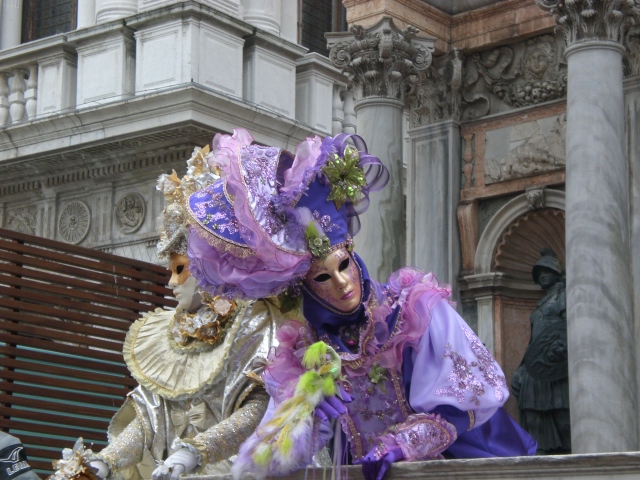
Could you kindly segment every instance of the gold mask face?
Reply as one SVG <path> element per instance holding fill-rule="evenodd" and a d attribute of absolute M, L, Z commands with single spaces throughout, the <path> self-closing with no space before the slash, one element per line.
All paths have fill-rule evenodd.
<path fill-rule="evenodd" d="M 178 303 L 178 307 L 184 310 L 191 311 L 195 311 L 201 304 L 201 299 L 200 295 L 197 291 L 197 282 L 195 278 L 191 276 L 189 269 L 189 261 L 187 257 L 176 253 L 172 253 L 169 259 L 169 263 L 168 267 L 172 274 L 168 286 L 173 289 L 174 295 Z"/>
<path fill-rule="evenodd" d="M 318 297 L 342 312 L 348 313 L 356 309 L 361 301 L 362 293 L 359 269 L 354 258 L 343 248 L 330 253 L 324 260 L 317 260 L 311 267 L 305 278 L 305 282 L 309 289 Z"/>

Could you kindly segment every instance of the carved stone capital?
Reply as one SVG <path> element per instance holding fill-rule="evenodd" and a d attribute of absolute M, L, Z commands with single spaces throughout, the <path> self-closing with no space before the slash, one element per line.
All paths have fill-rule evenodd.
<path fill-rule="evenodd" d="M 563 31 L 567 47 L 576 43 L 594 40 L 611 41 L 622 43 L 628 31 L 640 22 L 640 0 L 536 0 L 539 7 L 556 15 L 556 21 Z"/>
<path fill-rule="evenodd" d="M 442 121 L 460 119 L 461 91 L 463 63 L 463 57 L 460 51 L 456 49 L 446 55 L 435 59 L 429 68 L 419 73 L 406 98 L 410 112 L 410 127 L 414 128 L 426 125 L 438 123 Z"/>
<path fill-rule="evenodd" d="M 328 44 L 330 48 L 330 59 L 333 65 L 341 69 L 349 75 L 350 87 L 353 91 L 357 100 L 373 97 L 384 97 L 404 101 L 404 94 L 408 84 L 415 81 L 414 74 L 426 69 L 431 65 L 435 39 L 417 36 L 417 29 L 410 26 L 402 32 L 396 28 L 390 17 L 384 17 L 378 24 L 366 30 L 358 25 L 353 26 L 349 34 L 327 34 Z"/>

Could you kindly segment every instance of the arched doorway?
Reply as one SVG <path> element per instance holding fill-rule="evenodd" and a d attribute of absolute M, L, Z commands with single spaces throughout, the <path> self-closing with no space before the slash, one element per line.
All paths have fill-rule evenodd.
<path fill-rule="evenodd" d="M 544 207 L 533 209 L 525 194 L 516 197 L 502 207 L 487 224 L 479 240 L 475 258 L 474 274 L 464 277 L 467 288 L 466 296 L 472 295 L 477 303 L 479 337 L 492 352 L 504 371 L 508 385 L 521 360 L 530 338 L 530 325 L 529 316 L 543 295 L 541 288 L 533 282 L 531 274 L 532 268 L 539 258 L 541 248 L 546 247 L 552 248 L 564 264 L 565 257 L 565 227 L 564 192 L 555 190 L 545 190 Z M 515 398 L 510 398 L 505 407 L 514 418 L 518 418 Z"/>

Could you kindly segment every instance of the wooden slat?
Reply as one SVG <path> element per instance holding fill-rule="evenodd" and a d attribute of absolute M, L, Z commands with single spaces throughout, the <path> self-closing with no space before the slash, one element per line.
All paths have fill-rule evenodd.
<path fill-rule="evenodd" d="M 66 436 L 74 438 L 81 437 L 85 439 L 106 440 L 106 428 L 104 432 L 96 432 L 78 427 L 73 427 L 58 425 L 47 425 L 39 423 L 37 424 L 0 418 L 0 428 L 5 429 L 9 428 L 14 429 L 28 431 L 35 431 L 52 435 Z"/>
<path fill-rule="evenodd" d="M 61 452 L 49 450 L 44 448 L 39 448 L 32 446 L 28 446 L 30 447 L 25 447 L 27 456 L 31 465 L 30 457 L 43 457 L 46 459 L 61 459 Z M 45 446 L 51 446 L 47 443 L 38 445 Z"/>
<path fill-rule="evenodd" d="M 0 359 L 0 366 L 7 368 L 11 368 L 35 372 L 52 375 L 64 376 L 71 380 L 76 381 L 86 380 L 107 383 L 111 383 L 126 386 L 134 387 L 138 384 L 130 377 L 122 377 L 75 369 L 76 368 L 67 368 L 59 366 L 26 361 L 16 360 L 5 357 Z"/>
<path fill-rule="evenodd" d="M 31 445 L 40 445 L 45 446 L 54 447 L 61 450 L 65 448 L 71 448 L 74 443 L 64 439 L 44 437 L 42 436 L 35 436 L 24 433 L 20 433 L 18 437 L 23 444 L 27 450 L 27 455 L 29 455 L 29 452 L 32 447 Z M 59 456 L 55 458 L 61 458 L 61 452 L 57 452 Z"/>
<path fill-rule="evenodd" d="M 69 413 L 70 412 L 81 415 L 93 416 L 99 418 L 111 419 L 114 413 L 112 410 L 100 409 L 82 405 L 74 405 L 64 402 L 51 402 L 43 398 L 39 399 L 6 394 L 0 393 L 0 404 L 15 406 L 19 406 L 46 409 L 52 411 Z M 65 400 L 69 399 L 68 391 Z"/>
<path fill-rule="evenodd" d="M 136 384 L 129 374 L 121 355 L 122 343 L 131 324 L 145 312 L 164 306 L 176 306 L 171 290 L 165 286 L 170 274 L 163 267 L 16 232 L 0 229 L 0 344 L 0 380 L 0 428 L 15 434 L 21 438 L 26 447 L 32 467 L 50 472 L 52 468 L 49 459 L 61 459 L 61 448 L 70 447 L 80 435 L 89 446 L 92 441 L 102 442 L 93 449 L 98 452 L 106 440 L 106 429 L 114 411 L 122 405 L 128 393 Z M 70 400 L 82 405 L 69 404 Z"/>
<path fill-rule="evenodd" d="M 11 418 L 17 421 L 22 420 L 34 420 L 40 422 L 44 422 L 62 425 L 70 425 L 79 428 L 106 430 L 109 424 L 109 420 L 99 420 L 83 418 L 79 418 L 71 416 L 53 414 L 49 412 L 43 412 L 28 410 L 8 408 L 0 406 L 0 415 Z"/>
<path fill-rule="evenodd" d="M 42 385 L 34 386 L 8 382 L 0 382 L 0 391 L 31 395 L 36 396 L 41 396 L 44 398 L 52 398 L 64 400 L 71 398 L 75 401 L 95 405 L 119 408 L 124 402 L 125 395 L 118 397 L 106 397 L 79 392 L 70 393 L 70 392 L 47 388 Z"/>
<path fill-rule="evenodd" d="M 65 307 L 65 309 L 71 309 L 75 311 L 76 315 L 85 315 L 80 312 L 86 312 L 100 316 L 121 318 L 134 321 L 141 315 L 137 312 L 133 312 L 126 310 L 119 310 L 90 303 L 74 301 L 63 297 L 40 293 L 25 289 L 17 289 L 0 286 L 0 295 L 4 295 L 11 298 L 25 300 L 29 303 L 34 302 L 39 302 L 46 308 L 52 308 L 48 305 L 54 305 L 57 307 Z M 54 311 L 57 309 L 50 309 Z"/>
<path fill-rule="evenodd" d="M 73 390 L 78 390 L 109 395 L 116 396 L 124 396 L 130 391 L 125 387 L 115 385 L 111 386 L 98 385 L 64 379 L 41 376 L 6 370 L 2 374 L 5 379 L 40 385 L 45 385 Z M 68 396 L 72 395 L 68 392 Z"/>
<path fill-rule="evenodd" d="M 161 305 L 175 306 L 176 302 L 173 298 L 165 298 L 161 295 L 152 295 L 148 293 L 142 293 L 116 285 L 112 285 L 84 279 L 64 276 L 64 285 L 82 290 L 90 290 L 102 293 L 112 298 L 114 297 L 131 299 L 132 305 L 137 300 L 141 302 L 151 301 L 163 304 Z M 0 268 L 0 283 L 7 277 L 18 275 L 46 282 L 61 282 L 62 279 L 60 275 L 33 269 L 28 269 L 10 264 L 2 264 L 2 268 Z M 165 295 L 172 295 L 170 288 L 165 288 Z M 7 279 L 7 284 L 11 281 Z"/>
<path fill-rule="evenodd" d="M 29 457 L 29 463 L 32 468 L 32 469 L 43 470 L 44 470 L 50 473 L 52 472 L 52 465 L 51 461 L 32 460 L 31 457 L 33 457 L 36 455 L 33 455 Z M 27 448 L 27 455 L 29 455 L 29 451 Z"/>
<path fill-rule="evenodd" d="M 61 273 L 66 273 L 67 266 L 81 267 L 91 271 L 102 272 L 121 277 L 128 277 L 139 280 L 147 281 L 158 284 L 162 284 L 165 280 L 165 275 L 154 272 L 150 270 L 134 269 L 117 263 L 102 260 L 98 261 L 78 256 L 68 255 L 49 250 L 45 252 L 41 249 L 15 242 L 10 242 L 0 239 L 0 250 L 8 251 L 27 256 L 33 256 L 39 258 L 44 256 L 50 260 L 57 262 L 57 271 L 61 271 Z"/>
<path fill-rule="evenodd" d="M 20 358 L 27 358 L 31 360 L 38 360 L 44 362 L 54 363 L 90 369 L 109 371 L 111 373 L 126 376 L 130 375 L 128 369 L 122 365 L 113 365 L 95 361 L 90 358 L 79 358 L 53 354 L 43 352 L 5 346 L 0 346 L 0 354 Z"/>
<path fill-rule="evenodd" d="M 29 244 L 65 252 L 72 254 L 85 255 L 104 260 L 114 262 L 114 257 L 116 257 L 118 262 L 135 268 L 153 270 L 151 271 L 162 272 L 163 267 L 145 262 L 133 259 L 123 257 L 119 257 L 96 250 L 92 250 L 66 243 L 34 236 L 6 229 L 0 228 L 0 237 L 4 237 Z"/>
<path fill-rule="evenodd" d="M 65 267 L 65 271 L 60 276 L 60 280 L 68 276 L 90 279 L 116 287 L 119 286 L 124 289 L 130 288 L 136 290 L 148 291 L 154 294 L 163 296 L 171 293 L 167 289 L 165 284 L 155 283 L 144 283 L 124 277 L 111 274 L 109 275 L 99 272 L 93 272 L 83 269 L 72 267 Z M 40 258 L 24 256 L 0 250 L 0 259 L 9 262 L 28 266 L 46 271 L 55 271 L 59 270 L 59 264 Z"/>
<path fill-rule="evenodd" d="M 72 315 L 65 317 L 66 311 L 59 309 L 31 303 L 26 304 L 13 300 L 6 300 L 0 297 L 0 320 L 13 320 L 24 324 L 37 325 L 44 328 L 61 329 L 84 335 L 100 335 L 101 337 L 123 342 L 127 331 L 133 322 L 122 322 L 86 315 Z M 30 315 L 24 311 L 34 311 L 43 315 Z M 107 328 L 98 328 L 93 324 L 98 324 Z M 21 308 L 21 311 L 15 311 Z M 14 310 L 7 310 L 9 308 Z"/>
<path fill-rule="evenodd" d="M 82 356 L 89 356 L 93 358 L 113 362 L 122 362 L 122 356 L 121 351 L 116 352 L 92 349 L 87 345 L 79 346 L 56 342 L 51 339 L 42 339 L 16 335 L 5 332 L 0 330 L 0 342 L 4 342 L 8 344 L 14 345 L 18 344 L 27 347 L 37 348 L 75 355 Z"/>
<path fill-rule="evenodd" d="M 65 297 L 72 299 L 77 299 L 94 303 L 113 306 L 121 308 L 138 313 L 141 307 L 140 303 L 116 298 L 106 295 L 99 294 L 76 288 L 70 288 L 39 281 L 34 281 L 14 276 L 0 277 L 0 278 L 7 279 L 7 283 L 14 287 L 20 287 L 20 291 L 27 289 L 52 295 L 56 298 Z M 15 296 L 12 292 L 11 296 Z"/>
<path fill-rule="evenodd" d="M 0 330 L 5 330 L 11 332 L 16 332 L 37 337 L 41 337 L 46 336 L 53 339 L 72 343 L 73 344 L 82 344 L 113 351 L 120 351 L 123 344 L 116 342 L 108 342 L 95 338 L 91 338 L 87 336 L 71 334 L 65 332 L 57 331 L 50 329 L 40 328 L 35 326 L 6 322 L 0 320 Z"/>

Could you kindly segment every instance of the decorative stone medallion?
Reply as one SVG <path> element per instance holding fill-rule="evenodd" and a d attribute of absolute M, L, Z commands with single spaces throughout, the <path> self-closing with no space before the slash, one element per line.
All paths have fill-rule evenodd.
<path fill-rule="evenodd" d="M 58 232 L 61 238 L 66 242 L 72 244 L 79 244 L 86 236 L 90 227 L 91 219 L 89 207 L 83 201 L 72 201 L 64 207 L 59 217 L 58 224 Z"/>
<path fill-rule="evenodd" d="M 136 193 L 129 193 L 122 198 L 118 203 L 115 210 L 115 218 L 116 224 L 120 232 L 127 234 L 133 233 L 138 230 L 144 221 L 146 210 L 146 206 L 144 198 L 140 195 Z"/>

